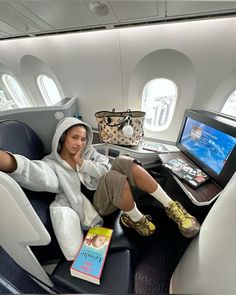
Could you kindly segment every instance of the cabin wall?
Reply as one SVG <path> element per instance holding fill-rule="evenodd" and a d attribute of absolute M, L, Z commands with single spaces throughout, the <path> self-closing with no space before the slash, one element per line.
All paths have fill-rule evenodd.
<path fill-rule="evenodd" d="M 236 42 L 235 38 L 236 22 L 235 18 L 216 19 L 162 24 L 158 25 L 69 34 L 1 41 L 0 52 L 0 63 L 24 85 L 34 104 L 43 105 L 42 99 L 35 83 L 35 77 L 39 74 L 45 74 L 55 79 L 60 86 L 60 90 L 62 97 L 80 97 L 79 110 L 85 121 L 96 127 L 96 122 L 93 114 L 99 110 L 115 108 L 119 110 L 130 108 L 135 110 L 140 109 L 143 85 L 151 79 L 161 77 L 171 78 L 179 88 L 177 107 L 171 126 L 167 131 L 155 133 L 145 129 L 145 136 L 172 141 L 176 140 L 185 108 L 208 108 L 217 112 L 222 105 L 227 94 L 235 87 L 236 65 L 235 53 L 236 49 Z"/>

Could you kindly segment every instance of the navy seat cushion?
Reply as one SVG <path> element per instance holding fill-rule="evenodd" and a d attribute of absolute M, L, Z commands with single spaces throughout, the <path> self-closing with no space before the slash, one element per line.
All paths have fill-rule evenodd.
<path fill-rule="evenodd" d="M 22 122 L 15 120 L 0 120 L 0 149 L 10 151 L 10 152 L 22 155 L 32 160 L 33 159 L 37 160 L 42 158 L 44 154 L 44 147 L 42 142 L 36 133 L 29 126 Z"/>

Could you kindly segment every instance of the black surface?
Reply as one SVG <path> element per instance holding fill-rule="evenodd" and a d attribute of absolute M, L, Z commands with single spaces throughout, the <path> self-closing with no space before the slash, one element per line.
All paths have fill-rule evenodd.
<path fill-rule="evenodd" d="M 16 289 L 20 290 L 21 293 L 44 294 L 48 294 L 48 292 L 42 288 L 35 282 L 29 277 L 28 273 L 20 268 L 8 255 L 0 246 L 0 275 L 11 283 Z"/>
<path fill-rule="evenodd" d="M 130 251 L 126 250 L 114 252 L 107 255 L 101 279 L 101 284 L 97 285 L 75 277 L 71 276 L 70 271 L 70 267 L 72 263 L 64 260 L 60 262 L 60 263 L 54 271 L 53 276 L 53 281 L 57 290 L 63 293 L 76 293 L 99 294 L 130 294 L 132 289 L 131 264 L 131 260 Z"/>

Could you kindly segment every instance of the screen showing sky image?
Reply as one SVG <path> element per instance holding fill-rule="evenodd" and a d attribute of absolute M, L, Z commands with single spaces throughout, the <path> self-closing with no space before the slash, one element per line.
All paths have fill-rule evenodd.
<path fill-rule="evenodd" d="M 202 123 L 187 117 L 182 135 L 180 140 L 181 144 L 185 147 L 190 154 L 196 158 L 205 165 L 219 175 L 227 159 L 234 148 L 236 143 L 236 138 Z"/>

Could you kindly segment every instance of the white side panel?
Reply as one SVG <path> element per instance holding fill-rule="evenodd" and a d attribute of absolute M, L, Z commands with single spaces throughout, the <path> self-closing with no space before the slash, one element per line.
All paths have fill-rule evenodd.
<path fill-rule="evenodd" d="M 212 208 L 203 223 L 199 235 L 192 241 L 173 274 L 170 286 L 171 293 L 178 294 L 234 294 L 236 289 L 236 226 L 235 213 L 236 201 L 235 197 L 236 185 L 236 173 L 229 182 Z"/>
<path fill-rule="evenodd" d="M 0 204 L 1 202 L 0 211 L 0 244 L 3 248 L 15 261 L 20 266 L 38 279 L 50 286 L 53 285 L 51 281 L 28 246 L 32 245 L 44 245 L 49 243 L 51 239 L 47 231 L 44 227 L 24 193 L 19 186 L 11 177 L 4 173 L 0 172 Z"/>

